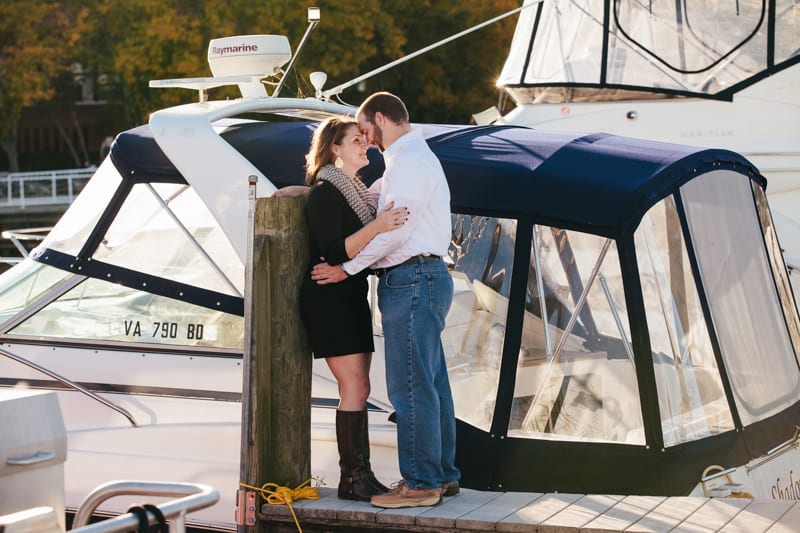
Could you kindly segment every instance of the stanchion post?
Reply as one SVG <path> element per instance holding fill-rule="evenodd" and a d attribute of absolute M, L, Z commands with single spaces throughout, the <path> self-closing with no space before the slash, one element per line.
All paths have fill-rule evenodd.
<path fill-rule="evenodd" d="M 257 457 L 255 445 L 255 436 L 253 430 L 255 417 L 253 395 L 256 391 L 254 368 L 255 352 L 252 340 L 253 324 L 253 264 L 255 252 L 254 247 L 254 229 L 257 183 L 257 176 L 251 175 L 248 179 L 247 251 L 245 261 L 244 312 L 244 325 L 242 411 L 240 451 L 240 482 L 253 486 L 257 486 L 256 472 L 252 469 L 257 465 Z M 238 533 L 246 533 L 253 530 L 257 521 L 257 498 L 254 492 L 240 486 L 237 491 L 235 518 Z"/>

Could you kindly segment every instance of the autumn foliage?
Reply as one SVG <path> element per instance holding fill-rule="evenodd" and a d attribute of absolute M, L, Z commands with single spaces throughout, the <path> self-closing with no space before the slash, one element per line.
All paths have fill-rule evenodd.
<path fill-rule="evenodd" d="M 121 103 L 128 128 L 146 122 L 150 112 L 166 106 L 193 101 L 197 96 L 191 91 L 149 89 L 148 80 L 210 76 L 206 55 L 210 38 L 247 34 L 285 34 L 295 49 L 306 28 L 307 7 L 315 5 L 321 8 L 322 19 L 281 92 L 281 96 L 308 96 L 314 94 L 307 75 L 320 69 L 328 74 L 327 89 L 521 5 L 520 0 L 489 0 L 458 2 L 434 0 L 320 0 L 307 3 L 272 0 L 3 0 L 0 4 L 0 143 L 11 161 L 17 131 L 24 109 L 44 105 L 73 105 L 65 95 L 73 95 L 77 76 L 93 76 L 96 98 Z M 494 84 L 505 59 L 517 17 L 512 16 L 379 75 L 341 93 L 341 100 L 356 105 L 373 90 L 390 90 L 405 99 L 415 121 L 469 123 L 471 114 L 495 104 L 499 94 Z M 211 98 L 237 97 L 230 89 L 214 89 Z"/>

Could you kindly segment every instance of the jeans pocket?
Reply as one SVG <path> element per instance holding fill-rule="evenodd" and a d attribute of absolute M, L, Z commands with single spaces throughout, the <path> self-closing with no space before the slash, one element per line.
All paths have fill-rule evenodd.
<path fill-rule="evenodd" d="M 442 272 L 429 272 L 425 274 L 427 282 L 431 307 L 446 315 L 451 305 L 453 296 L 453 280 L 448 271 Z"/>
<path fill-rule="evenodd" d="M 385 280 L 386 286 L 392 289 L 413 287 L 417 280 L 417 272 L 415 267 L 402 267 L 390 271 L 385 274 L 386 279 Z"/>

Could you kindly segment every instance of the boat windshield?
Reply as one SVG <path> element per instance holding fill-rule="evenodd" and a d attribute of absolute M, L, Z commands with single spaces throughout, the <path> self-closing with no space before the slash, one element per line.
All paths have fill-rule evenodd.
<path fill-rule="evenodd" d="M 244 280 L 244 266 L 226 236 L 196 192 L 186 184 L 150 182 L 126 183 L 108 158 L 52 231 L 38 248 L 35 256 L 44 257 L 43 250 L 52 250 L 68 256 L 97 261 L 129 270 L 215 292 L 241 297 Z"/>
<path fill-rule="evenodd" d="M 800 25 L 800 5 L 794 0 L 775 0 L 774 5 L 766 0 L 693 0 L 689 2 L 637 2 L 629 0 L 551 0 L 521 13 L 510 51 L 498 83 L 506 88 L 519 103 L 630 99 L 641 99 L 645 93 L 677 94 L 724 98 L 753 82 L 765 72 L 774 72 L 796 62 L 800 48 L 797 29 Z"/>
<path fill-rule="evenodd" d="M 50 249 L 56 250 L 71 256 L 77 256 L 103 213 L 109 204 L 115 192 L 122 182 L 122 178 L 112 163 L 110 158 L 106 158 L 86 185 L 54 227 L 37 248 L 37 250 Z"/>
<path fill-rule="evenodd" d="M 0 334 L 4 333 L 3 324 L 22 311 L 63 280 L 73 274 L 36 262 L 30 259 L 26 259 L 12 268 L 0 274 Z"/>
<path fill-rule="evenodd" d="M 149 182 L 146 176 L 122 176 L 108 157 L 43 242 L 31 254 L 31 258 L 3 273 L 0 298 L 0 333 L 15 336 L 63 339 L 73 342 L 125 342 L 241 350 L 243 343 L 243 322 L 241 307 L 244 273 L 243 264 L 209 210 L 193 189 L 185 183 L 160 182 L 157 175 Z M 73 275 L 73 283 L 58 283 Z"/>
<path fill-rule="evenodd" d="M 458 418 L 486 432 L 496 429 L 496 416 L 508 417 L 508 437 L 646 445 L 637 361 L 649 361 L 653 366 L 664 447 L 670 447 L 735 430 L 734 408 L 745 426 L 769 418 L 800 401 L 800 382 L 794 348 L 798 335 L 783 318 L 778 291 L 788 294 L 787 283 L 776 280 L 764 241 L 751 182 L 728 170 L 713 170 L 681 186 L 678 195 L 667 196 L 645 212 L 633 236 L 636 270 L 623 276 L 616 240 L 579 231 L 537 224 L 528 229 L 530 252 L 524 307 L 510 306 L 513 264 L 520 248 L 519 220 L 457 214 L 453 215 L 453 237 L 449 254 L 456 292 L 443 337 L 447 363 Z M 501 412 L 501 367 L 510 356 L 516 366 L 510 412 Z M 627 306 L 639 286 L 644 315 L 631 315 Z M 734 400 L 726 394 L 719 362 L 724 363 Z M 635 356 L 633 347 L 650 345 L 649 357 Z M 522 329 L 506 329 L 510 323 L 521 323 Z M 518 340 L 518 353 L 507 353 Z"/>
<path fill-rule="evenodd" d="M 220 348 L 241 350 L 243 345 L 243 318 L 236 316 L 96 279 L 87 279 L 11 330 L 12 335 L 43 337 L 76 341 L 110 341 Z"/>

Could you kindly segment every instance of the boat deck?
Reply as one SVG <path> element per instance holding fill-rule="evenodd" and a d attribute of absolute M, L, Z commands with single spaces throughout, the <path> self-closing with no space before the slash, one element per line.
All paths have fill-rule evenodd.
<path fill-rule="evenodd" d="M 439 533 L 484 531 L 557 533 L 570 532 L 590 533 L 601 532 L 690 532 L 793 533 L 800 532 L 800 500 L 760 500 L 725 498 L 556 494 L 481 491 L 462 488 L 461 493 L 434 507 L 385 510 L 378 509 L 365 502 L 355 502 L 337 499 L 335 488 L 320 488 L 320 500 L 300 500 L 292 504 L 303 531 L 372 531 L 395 532 L 406 531 Z M 297 530 L 287 506 L 264 504 L 259 518 L 269 524 L 271 529 L 286 527 L 285 531 Z"/>

